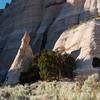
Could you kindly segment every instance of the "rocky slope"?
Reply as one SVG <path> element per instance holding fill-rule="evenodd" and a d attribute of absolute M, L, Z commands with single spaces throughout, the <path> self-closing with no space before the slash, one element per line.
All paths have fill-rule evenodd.
<path fill-rule="evenodd" d="M 47 49 L 53 49 L 54 46 L 56 42 L 62 33 L 67 29 L 71 27 L 76 24 L 78 24 L 84 21 L 86 21 L 92 18 L 100 15 L 100 0 L 12 0 L 12 2 L 10 6 L 5 9 L 3 14 L 1 15 L 0 16 L 0 72 L 1 76 L 5 74 L 9 68 L 15 56 L 20 45 L 20 41 L 25 31 L 26 32 L 30 33 L 30 35 L 32 40 L 31 42 L 32 48 L 34 52 L 38 52 L 42 49 L 46 48 Z"/>

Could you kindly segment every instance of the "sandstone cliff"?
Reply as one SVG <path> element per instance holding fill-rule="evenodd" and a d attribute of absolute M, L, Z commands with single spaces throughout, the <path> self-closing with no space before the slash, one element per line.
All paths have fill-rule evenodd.
<path fill-rule="evenodd" d="M 26 34 L 23 36 L 21 45 L 15 58 L 14 61 L 11 66 L 8 72 L 6 77 L 5 84 L 15 85 L 15 84 L 19 83 L 21 72 L 25 72 L 29 69 L 32 62 L 32 57 L 33 55 L 32 50 L 29 44 L 30 42 L 30 37 L 28 33 L 24 33 Z"/>
<path fill-rule="evenodd" d="M 99 60 L 100 56 L 100 39 L 99 41 L 100 37 L 100 19 L 97 18 L 82 24 L 73 28 L 69 30 L 64 31 L 58 40 L 57 41 L 55 45 L 53 50 L 55 50 L 56 52 L 56 50 L 61 52 L 62 53 L 66 53 L 64 52 L 71 54 L 77 58 L 77 67 L 78 67 L 76 71 L 81 73 L 82 75 L 82 72 L 89 73 L 90 71 L 90 73 L 94 72 L 99 71 L 98 67 L 100 67 L 100 58 Z M 97 62 L 98 64 L 98 65 L 96 64 Z M 98 60 L 95 60 L 96 59 Z"/>
<path fill-rule="evenodd" d="M 10 6 L 5 9 L 3 14 L 0 17 L 0 70 L 1 76 L 6 74 L 6 73 L 10 66 L 15 56 L 20 45 L 20 41 L 25 31 L 29 33 L 30 33 L 31 38 L 32 40 L 31 42 L 32 48 L 34 52 L 38 52 L 42 49 L 46 48 L 47 49 L 53 49 L 54 46 L 56 42 L 62 33 L 69 28 L 76 24 L 80 24 L 80 23 L 88 20 L 100 15 L 100 0 L 12 0 L 12 2 Z"/>

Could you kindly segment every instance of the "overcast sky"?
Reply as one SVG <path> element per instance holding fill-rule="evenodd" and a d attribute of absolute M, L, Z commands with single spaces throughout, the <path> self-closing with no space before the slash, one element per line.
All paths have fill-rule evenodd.
<path fill-rule="evenodd" d="M 0 0 L 0 9 L 4 8 L 6 3 L 10 3 L 12 1 L 10 0 Z"/>

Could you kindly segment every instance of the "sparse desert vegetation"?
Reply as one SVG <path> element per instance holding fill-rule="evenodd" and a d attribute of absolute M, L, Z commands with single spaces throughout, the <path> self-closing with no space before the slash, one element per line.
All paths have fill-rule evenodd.
<path fill-rule="evenodd" d="M 22 73 L 20 80 L 23 85 L 20 84 L 15 86 L 7 86 L 1 85 L 0 90 L 0 100 L 100 100 L 100 76 L 99 74 L 95 74 L 90 76 L 85 80 L 83 82 L 82 77 L 81 78 L 82 81 L 71 81 L 61 80 L 66 77 L 71 78 L 73 78 L 73 71 L 75 68 L 75 59 L 70 55 L 66 54 L 62 55 L 58 53 L 51 51 L 42 51 L 41 53 L 33 55 L 33 62 L 28 72 Z"/>
<path fill-rule="evenodd" d="M 89 75 L 88 79 L 85 80 L 83 84 L 81 84 L 78 82 L 62 82 L 60 81 L 56 82 L 58 81 L 48 82 L 37 82 L 30 85 L 26 84 L 27 85 L 18 85 L 14 87 L 8 86 L 1 86 L 0 89 L 0 100 L 100 100 L 100 76 L 97 74 L 95 74 L 90 76 Z"/>

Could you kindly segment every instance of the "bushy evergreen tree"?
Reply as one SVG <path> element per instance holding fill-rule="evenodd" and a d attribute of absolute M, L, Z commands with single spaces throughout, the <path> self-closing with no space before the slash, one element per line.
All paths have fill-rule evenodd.
<path fill-rule="evenodd" d="M 48 50 L 48 51 L 46 50 L 41 51 L 39 54 L 34 54 L 33 56 L 33 60 L 32 65 L 29 69 L 28 72 L 24 73 L 22 73 L 21 81 L 22 79 L 23 81 L 22 80 L 23 84 L 25 82 L 29 82 L 38 80 L 42 79 L 40 80 L 46 80 L 50 81 L 55 80 L 59 80 L 66 77 L 73 78 L 73 71 L 76 67 L 75 64 L 75 60 L 71 55 L 67 54 L 61 55 L 60 53 Z"/>

